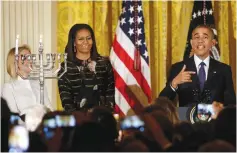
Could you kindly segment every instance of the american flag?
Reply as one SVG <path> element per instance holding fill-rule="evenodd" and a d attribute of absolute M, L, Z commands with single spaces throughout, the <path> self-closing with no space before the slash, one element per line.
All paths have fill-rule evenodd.
<path fill-rule="evenodd" d="M 135 103 L 128 94 L 125 89 L 127 85 L 131 85 L 136 84 L 141 88 L 147 97 L 149 103 L 151 100 L 151 91 L 149 59 L 148 53 L 145 40 L 144 23 L 144 19 L 142 7 L 142 1 L 122 1 L 122 12 L 119 19 L 110 55 L 110 60 L 114 70 L 115 84 L 115 101 L 116 103 L 115 112 L 125 115 L 130 111 L 132 111 L 135 105 Z M 134 69 L 135 62 L 137 62 L 138 69 Z M 138 56 L 134 53 L 139 53 Z"/>

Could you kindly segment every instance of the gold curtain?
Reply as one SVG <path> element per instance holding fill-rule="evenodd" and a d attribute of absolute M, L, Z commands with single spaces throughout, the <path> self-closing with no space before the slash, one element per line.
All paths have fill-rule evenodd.
<path fill-rule="evenodd" d="M 153 99 L 157 97 L 160 91 L 164 88 L 171 64 L 175 63 L 182 60 L 184 52 L 190 21 L 193 5 L 193 1 L 143 1 L 143 10 L 145 21 L 145 29 L 146 41 L 150 59 L 152 94 Z M 94 29 L 98 51 L 102 56 L 109 56 L 110 51 L 122 6 L 122 1 L 78 1 L 74 2 L 70 1 L 57 2 L 57 46 L 58 52 L 63 52 L 67 42 L 70 27 L 76 23 L 87 23 Z M 234 82 L 236 86 L 235 74 L 236 76 L 236 1 L 212 1 L 213 6 L 221 54 L 221 61 L 227 64 L 231 64 Z M 61 101 L 58 94 L 57 103 L 58 109 L 62 109 L 61 105 Z"/>

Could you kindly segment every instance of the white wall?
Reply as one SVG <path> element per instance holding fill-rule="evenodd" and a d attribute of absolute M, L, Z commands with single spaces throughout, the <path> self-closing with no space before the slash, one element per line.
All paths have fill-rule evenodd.
<path fill-rule="evenodd" d="M 56 39 L 56 24 L 57 20 L 56 13 L 56 3 L 58 2 L 52 1 L 1 1 L 1 45 L 1 53 L 0 51 L 1 60 L 0 64 L 1 70 L 1 85 L 9 80 L 9 76 L 6 72 L 6 68 L 5 64 L 7 54 L 11 47 L 15 47 L 16 34 L 20 34 L 19 45 L 24 44 L 28 44 L 31 48 L 33 53 L 37 53 L 39 38 L 40 34 L 43 34 L 44 53 L 57 52 Z M 56 109 L 56 94 L 57 90 L 55 90 L 56 86 L 56 81 L 48 80 L 44 83 L 46 83 L 50 98 L 53 104 Z"/>
<path fill-rule="evenodd" d="M 0 84 L 1 82 L 0 86 L 1 84 L 0 88 L 3 84 L 4 82 L 4 61 L 3 46 L 3 30 L 2 26 L 3 20 L 2 13 L 3 15 L 2 2 L 1 0 L 0 3 L 0 10 L 1 16 L 0 15 L 1 19 L 0 23 L 1 21 L 0 28 L 1 28 L 0 33 Z M 1 92 L 1 87 L 0 89 L 0 94 Z"/>

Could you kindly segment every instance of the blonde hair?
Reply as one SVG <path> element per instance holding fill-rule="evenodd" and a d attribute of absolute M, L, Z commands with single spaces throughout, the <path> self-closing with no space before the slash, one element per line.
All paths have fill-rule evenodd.
<path fill-rule="evenodd" d="M 13 48 L 11 48 L 7 56 L 7 60 L 6 64 L 7 68 L 7 73 L 9 74 L 12 79 L 16 79 L 18 75 L 16 74 L 15 63 L 15 47 Z M 29 46 L 27 45 L 23 45 L 19 47 L 18 48 L 18 53 L 20 54 L 23 50 L 27 50 L 31 52 L 31 50 Z"/>

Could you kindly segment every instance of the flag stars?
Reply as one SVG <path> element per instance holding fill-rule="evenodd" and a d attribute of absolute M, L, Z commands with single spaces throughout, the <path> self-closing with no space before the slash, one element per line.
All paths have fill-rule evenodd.
<path fill-rule="evenodd" d="M 137 18 L 138 24 L 139 24 L 143 22 L 142 20 L 142 16 L 138 16 L 138 20 Z"/>
<path fill-rule="evenodd" d="M 132 17 L 131 16 L 129 20 L 130 26 L 133 22 L 134 24 L 134 18 Z"/>
<path fill-rule="evenodd" d="M 148 57 L 148 53 L 146 49 L 143 55 L 144 56 L 147 58 Z"/>
<path fill-rule="evenodd" d="M 201 11 L 199 10 L 198 12 L 198 16 L 201 16 Z"/>
<path fill-rule="evenodd" d="M 134 35 L 134 29 L 129 28 L 128 34 L 129 33 L 131 37 L 133 33 Z"/>
<path fill-rule="evenodd" d="M 139 14 L 141 10 L 142 12 L 142 6 L 140 5 L 138 5 L 137 9 Z"/>
<path fill-rule="evenodd" d="M 125 18 L 122 18 L 120 22 L 121 26 L 122 25 L 126 23 L 125 21 Z"/>
<path fill-rule="evenodd" d="M 129 10 L 132 15 L 133 10 L 134 12 L 134 7 L 132 6 L 130 6 Z"/>
<path fill-rule="evenodd" d="M 140 28 L 139 27 L 137 33 L 139 37 L 140 34 L 142 34 L 142 29 Z"/>
<path fill-rule="evenodd" d="M 211 8 L 209 11 L 210 16 L 211 15 L 212 15 L 213 12 Z"/>
<path fill-rule="evenodd" d="M 127 8 L 123 7 L 122 12 L 123 14 L 126 13 L 126 9 Z"/>
<path fill-rule="evenodd" d="M 139 46 L 143 45 L 142 44 L 140 39 L 138 40 L 137 40 L 136 44 Z"/>
<path fill-rule="evenodd" d="M 202 10 L 204 11 L 197 10 L 199 11 L 195 13 L 195 11 L 192 16 L 193 18 L 194 19 L 203 15 L 208 15 L 208 12 L 210 16 L 211 15 L 213 14 L 213 10 L 211 8 L 209 11 L 206 9 Z"/>
<path fill-rule="evenodd" d="M 193 18 L 196 18 L 197 17 L 195 11 L 193 15 L 192 14 Z"/>

